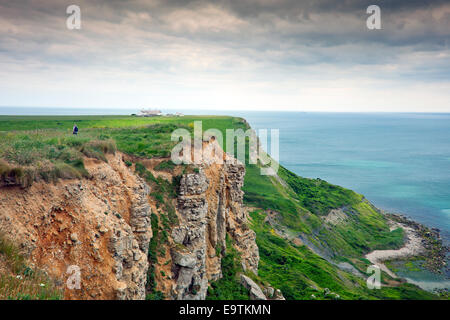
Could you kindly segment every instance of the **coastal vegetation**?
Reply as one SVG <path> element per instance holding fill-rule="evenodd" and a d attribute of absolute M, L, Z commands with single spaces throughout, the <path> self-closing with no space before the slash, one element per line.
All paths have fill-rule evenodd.
<path fill-rule="evenodd" d="M 16 245 L 10 241 L 0 232 L 0 300 L 8 299 L 17 300 L 58 300 L 62 298 L 62 293 L 58 290 L 53 282 L 46 275 L 43 271 L 31 268 L 27 266 L 25 257 L 20 252 Z"/>
<path fill-rule="evenodd" d="M 298 176 L 281 166 L 277 176 L 264 176 L 260 174 L 259 164 L 246 164 L 244 203 L 251 209 L 249 227 L 255 231 L 260 254 L 259 274 L 250 276 L 258 283 L 268 283 L 281 290 L 287 299 L 435 299 L 439 297 L 410 284 L 394 281 L 388 274 L 382 273 L 382 290 L 368 290 L 363 276 L 370 264 L 363 256 L 369 252 L 378 249 L 398 249 L 404 245 L 404 231 L 400 228 L 390 231 L 387 217 L 361 195 L 319 179 L 309 179 Z M 156 261 L 156 255 L 165 255 L 160 249 L 166 239 L 168 230 L 174 222 L 173 201 L 176 196 L 176 180 L 169 182 L 161 177 L 157 178 L 139 161 L 143 159 L 168 157 L 175 143 L 169 138 L 174 129 L 183 128 L 192 132 L 194 121 L 202 121 L 203 131 L 213 127 L 225 133 L 225 129 L 247 129 L 248 125 L 244 119 L 224 116 L 199 116 L 140 118 L 129 116 L 0 117 L 0 186 L 19 185 L 24 188 L 39 180 L 51 182 L 61 179 L 90 178 L 83 164 L 83 156 L 107 161 L 105 154 L 121 151 L 131 158 L 126 161 L 127 166 L 134 166 L 135 172 L 145 179 L 152 189 L 151 194 L 164 214 L 152 215 L 152 227 L 154 236 L 151 241 L 148 256 L 150 262 Z M 228 240 L 222 262 L 223 278 L 211 283 L 208 299 L 248 299 L 248 292 L 239 283 L 238 274 L 244 272 L 239 262 L 239 254 Z M 150 268 L 148 273 L 147 294 L 148 299 L 160 299 L 164 297 L 156 289 L 154 269 Z M 155 170 L 174 170 L 175 165 L 170 160 L 165 160 L 156 165 Z M 73 136 L 70 129 L 75 122 L 80 129 L 79 136 Z"/>
<path fill-rule="evenodd" d="M 222 278 L 216 281 L 212 282 L 208 290 L 207 300 L 249 300 L 249 291 L 239 283 L 239 273 L 242 271 L 239 254 L 232 244 L 230 237 L 227 237 L 226 242 L 226 249 L 225 254 L 221 260 Z"/>

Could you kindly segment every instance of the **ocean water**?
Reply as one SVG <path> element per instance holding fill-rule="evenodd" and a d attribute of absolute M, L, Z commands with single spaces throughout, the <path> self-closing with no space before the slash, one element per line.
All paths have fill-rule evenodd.
<path fill-rule="evenodd" d="M 178 110 L 188 114 L 217 114 L 241 116 L 248 120 L 254 129 L 280 129 L 280 163 L 297 174 L 306 177 L 323 179 L 331 183 L 343 186 L 362 194 L 378 207 L 387 211 L 401 213 L 423 224 L 440 229 L 445 243 L 450 244 L 450 114 L 408 113 L 314 113 L 292 112 L 244 112 L 232 111 Z M 44 115 L 103 114 L 130 114 L 139 111 L 130 109 L 112 109 L 18 108 L 0 107 L 0 114 Z"/>
<path fill-rule="evenodd" d="M 320 178 L 332 183 L 354 190 L 362 194 L 378 207 L 386 211 L 400 213 L 428 226 L 440 229 L 442 237 L 446 243 L 450 244 L 450 114 L 346 113 L 264 113 L 244 112 L 237 114 L 246 118 L 254 129 L 264 128 L 268 129 L 275 128 L 280 130 L 280 163 L 299 175 L 311 178 Z"/>

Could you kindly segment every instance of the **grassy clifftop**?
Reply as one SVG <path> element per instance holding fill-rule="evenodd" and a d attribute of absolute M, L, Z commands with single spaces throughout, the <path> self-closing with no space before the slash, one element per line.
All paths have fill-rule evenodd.
<path fill-rule="evenodd" d="M 244 202 L 250 208 L 250 226 L 256 233 L 261 258 L 258 276 L 252 276 L 256 282 L 269 283 L 282 291 L 286 299 L 432 299 L 437 297 L 412 285 L 394 281 L 383 273 L 382 280 L 385 286 L 380 290 L 368 290 L 365 281 L 365 273 L 369 263 L 363 256 L 372 250 L 398 248 L 403 245 L 403 231 L 399 229 L 390 232 L 386 218 L 361 195 L 319 179 L 302 178 L 281 166 L 277 177 L 261 176 L 258 165 L 246 165 L 245 188 Z M 193 121 L 202 121 L 203 129 L 216 128 L 225 133 L 225 129 L 249 128 L 245 119 L 221 116 L 198 116 L 143 118 L 128 116 L 0 117 L 0 185 L 15 182 L 25 187 L 36 180 L 46 180 L 83 177 L 85 173 L 82 160 L 83 156 L 105 159 L 103 154 L 117 150 L 140 158 L 167 157 L 175 143 L 169 139 L 173 129 L 184 128 L 193 132 Z M 232 254 L 226 261 L 226 278 L 212 287 L 222 288 L 223 295 L 214 290 L 210 293 L 216 298 L 234 298 L 242 297 L 243 292 L 236 289 L 235 276 L 240 270 Z M 73 138 L 71 131 L 74 122 L 80 127 L 79 136 Z"/>

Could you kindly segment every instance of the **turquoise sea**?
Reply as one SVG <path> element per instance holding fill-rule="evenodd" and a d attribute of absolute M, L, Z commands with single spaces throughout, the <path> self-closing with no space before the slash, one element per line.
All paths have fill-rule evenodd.
<path fill-rule="evenodd" d="M 405 214 L 415 220 L 431 227 L 439 228 L 446 243 L 450 243 L 450 114 L 410 113 L 315 113 L 293 112 L 253 112 L 189 110 L 176 110 L 189 114 L 221 114 L 241 116 L 247 119 L 254 129 L 280 129 L 280 163 L 292 171 L 304 177 L 319 178 L 354 190 L 364 195 L 378 207 L 387 211 Z M 0 107 L 0 114 L 58 115 L 81 114 L 128 114 L 135 113 L 139 110 L 125 109 L 117 110 L 97 109 L 12 108 Z"/>
<path fill-rule="evenodd" d="M 450 114 L 346 113 L 245 113 L 245 118 L 249 120 L 253 128 L 278 128 L 280 132 L 280 163 L 292 171 L 304 177 L 317 178 L 352 189 L 364 195 L 378 207 L 390 212 L 402 213 L 426 225 L 440 229 L 442 237 L 446 243 L 450 243 Z"/>
<path fill-rule="evenodd" d="M 264 128 L 276 128 L 280 130 L 280 163 L 292 171 L 304 177 L 317 178 L 354 190 L 364 195 L 378 207 L 387 211 L 404 214 L 423 224 L 440 229 L 444 241 L 450 243 L 450 114 L 346 113 L 258 113 L 249 112 L 243 114 L 255 129 Z"/>
<path fill-rule="evenodd" d="M 292 171 L 304 177 L 319 178 L 354 190 L 362 194 L 378 207 L 387 211 L 400 213 L 428 226 L 439 228 L 445 244 L 450 245 L 450 114 L 347 113 L 281 113 L 241 113 L 255 129 L 264 128 L 279 128 L 280 163 Z M 445 288 L 450 291 L 450 273 L 448 269 L 442 274 L 435 274 L 425 270 L 413 270 L 399 263 L 396 273 L 424 289 L 431 291 L 436 288 Z M 447 254 L 447 265 L 450 260 Z"/>

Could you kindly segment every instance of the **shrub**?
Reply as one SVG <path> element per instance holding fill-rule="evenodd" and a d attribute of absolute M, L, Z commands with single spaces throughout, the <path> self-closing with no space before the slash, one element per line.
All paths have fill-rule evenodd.
<path fill-rule="evenodd" d="M 59 299 L 62 297 L 62 293 L 48 277 L 45 273 L 39 270 L 34 270 L 26 266 L 25 259 L 20 253 L 18 248 L 0 232 L 0 259 L 4 259 L 8 269 L 5 273 L 0 275 L 0 299 L 31 300 Z"/>
<path fill-rule="evenodd" d="M 207 300 L 249 300 L 249 292 L 245 287 L 240 284 L 238 274 L 243 271 L 241 264 L 240 256 L 237 250 L 233 246 L 230 238 L 227 234 L 225 254 L 221 261 L 221 268 L 223 276 L 222 278 L 211 283 L 211 285 L 208 289 Z"/>
<path fill-rule="evenodd" d="M 8 264 L 14 273 L 18 273 L 19 272 L 24 268 L 24 259 L 22 255 L 20 255 L 18 248 L 10 241 L 5 237 L 3 233 L 0 233 L 0 254 L 1 254 L 5 257 Z"/>
<path fill-rule="evenodd" d="M 164 300 L 165 298 L 164 294 L 160 291 L 156 291 L 154 292 L 146 295 L 146 300 Z"/>
<path fill-rule="evenodd" d="M 176 166 L 175 165 L 171 160 L 167 161 L 164 161 L 159 163 L 155 168 L 155 170 L 174 170 L 172 169 Z"/>
<path fill-rule="evenodd" d="M 57 178 L 54 165 L 52 162 L 48 161 L 44 161 L 39 163 L 36 165 L 36 180 L 42 179 L 46 182 L 52 182 L 56 181 Z"/>
<path fill-rule="evenodd" d="M 36 178 L 36 174 L 34 169 L 32 168 L 26 168 L 25 167 L 23 176 L 22 176 L 20 181 L 21 187 L 25 188 L 30 187 L 35 180 Z"/>
<path fill-rule="evenodd" d="M 26 182 L 30 180 L 29 172 L 21 167 L 11 167 L 9 164 L 2 160 L 0 160 L 0 185 L 9 186 L 13 186 L 22 185 L 27 186 Z"/>
<path fill-rule="evenodd" d="M 84 139 L 79 139 L 79 137 L 66 137 L 62 142 L 62 143 L 67 145 L 71 147 L 80 147 L 85 143 L 88 141 Z"/>
<path fill-rule="evenodd" d="M 158 181 L 153 175 L 150 171 L 148 171 L 142 163 L 138 162 L 135 166 L 135 171 L 143 178 L 149 183 L 158 183 Z"/>
<path fill-rule="evenodd" d="M 150 194 L 157 202 L 156 204 L 159 208 L 159 205 L 164 204 L 164 195 L 163 197 L 162 193 L 158 192 L 153 192 Z"/>
<path fill-rule="evenodd" d="M 116 150 L 117 152 L 117 147 L 115 141 L 110 139 L 106 140 L 94 140 L 89 142 L 88 145 L 92 147 L 97 150 L 100 150 L 102 153 L 107 154 L 115 154 Z"/>
<path fill-rule="evenodd" d="M 87 170 L 85 169 L 83 160 L 79 158 L 78 159 L 74 159 L 76 160 L 65 162 L 69 164 L 77 170 L 79 171 L 82 176 L 82 177 L 89 178 L 90 175 L 89 174 Z"/>
<path fill-rule="evenodd" d="M 81 178 L 82 176 L 80 172 L 78 170 L 66 163 L 60 162 L 59 162 L 55 164 L 55 176 L 59 178 L 66 179 L 72 179 Z"/>
<path fill-rule="evenodd" d="M 10 168 L 10 166 L 5 161 L 0 159 L 0 176 L 4 176 L 4 174 L 7 174 L 9 172 Z"/>
<path fill-rule="evenodd" d="M 110 140 L 93 140 L 86 143 L 82 146 L 80 150 L 85 156 L 96 159 L 101 160 L 107 162 L 105 154 L 115 154 L 117 149 L 116 145 L 114 141 L 109 139 Z"/>
<path fill-rule="evenodd" d="M 62 148 L 59 153 L 51 153 L 55 155 L 55 157 L 50 157 L 50 159 L 57 159 L 66 162 L 71 162 L 79 159 L 83 156 L 82 155 L 78 150 L 71 148 Z"/>
<path fill-rule="evenodd" d="M 99 160 L 105 161 L 106 162 L 107 160 L 104 154 L 93 148 L 93 147 L 89 145 L 86 145 L 82 147 L 80 151 L 87 157 L 89 158 L 93 158 Z"/>
<path fill-rule="evenodd" d="M 12 147 L 14 148 L 9 148 L 4 151 L 5 157 L 8 161 L 22 165 L 29 165 L 41 158 L 41 154 L 38 149 L 33 146 L 23 145 L 16 145 Z"/>

